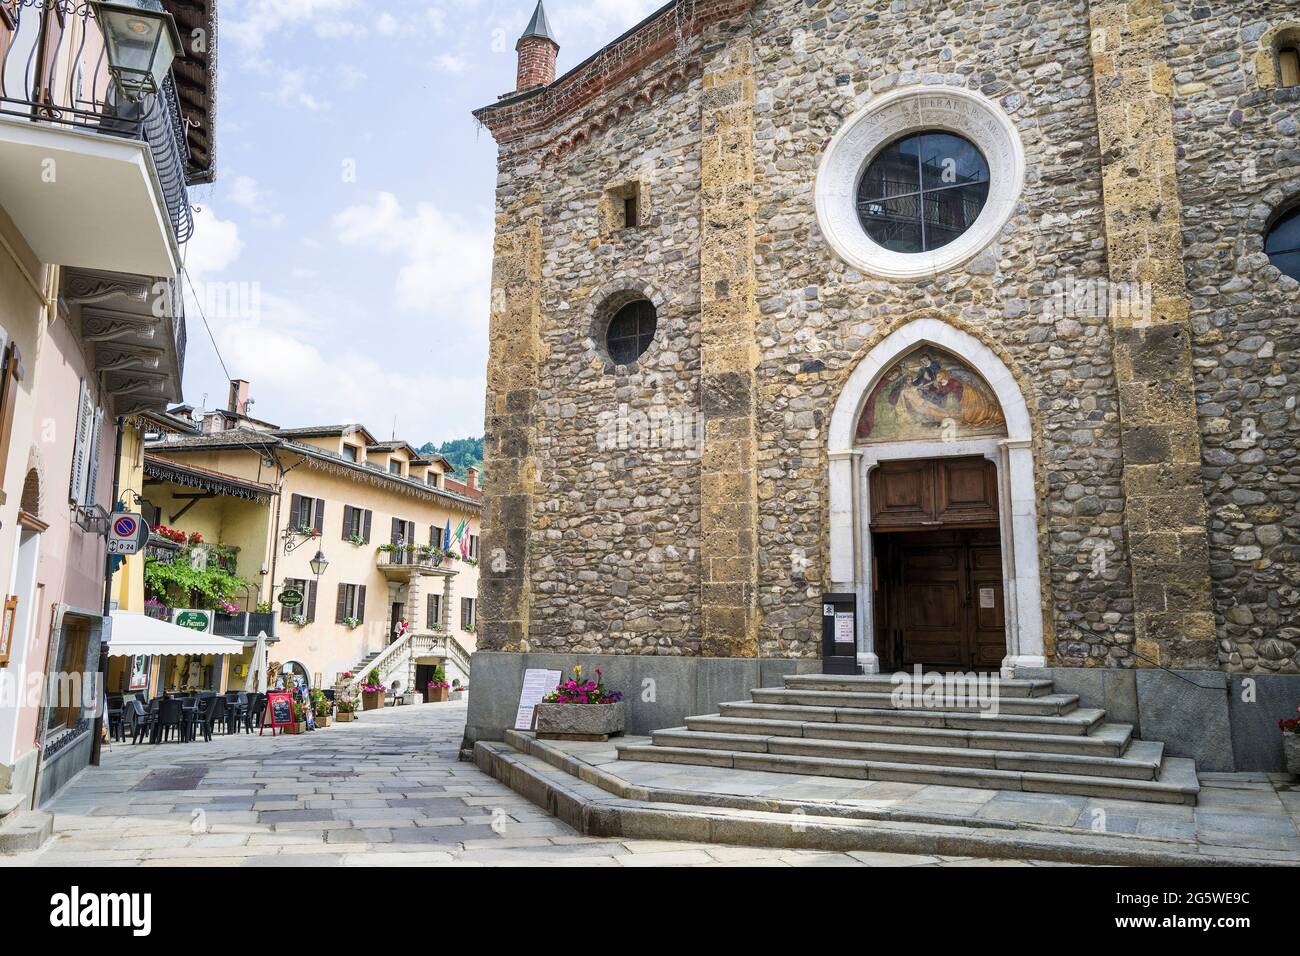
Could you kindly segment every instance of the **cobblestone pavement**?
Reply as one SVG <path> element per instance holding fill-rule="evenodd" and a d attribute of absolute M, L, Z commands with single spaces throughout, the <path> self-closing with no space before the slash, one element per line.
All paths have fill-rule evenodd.
<path fill-rule="evenodd" d="M 457 760 L 465 716 L 464 703 L 392 708 L 303 736 L 217 736 L 209 743 L 149 745 L 117 744 L 105 751 L 101 767 L 84 770 L 47 808 L 55 814 L 55 836 L 39 852 L 0 858 L 0 866 L 351 865 L 577 866 L 738 865 L 793 866 L 876 865 L 1032 865 L 1010 861 L 857 852 L 840 853 L 584 837 L 471 765 Z"/>

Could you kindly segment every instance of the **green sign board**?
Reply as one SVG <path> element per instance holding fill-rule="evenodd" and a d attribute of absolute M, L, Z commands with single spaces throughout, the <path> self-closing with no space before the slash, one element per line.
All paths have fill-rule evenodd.
<path fill-rule="evenodd" d="M 210 612 L 199 610 L 188 610 L 179 612 L 174 623 L 181 627 L 207 633 L 210 623 Z"/>
<path fill-rule="evenodd" d="M 279 597 L 279 601 L 284 607 L 293 608 L 300 606 L 304 600 L 302 592 L 299 590 L 290 588 L 282 591 Z"/>

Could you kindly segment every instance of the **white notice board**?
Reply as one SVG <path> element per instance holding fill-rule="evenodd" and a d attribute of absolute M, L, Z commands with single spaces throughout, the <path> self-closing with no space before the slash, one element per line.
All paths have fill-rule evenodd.
<path fill-rule="evenodd" d="M 846 644 L 851 645 L 855 644 L 854 631 L 854 612 L 835 612 L 835 623 L 834 640 L 836 644 Z"/>
<path fill-rule="evenodd" d="M 524 674 L 514 730 L 530 730 L 533 725 L 535 706 L 546 696 L 555 690 L 564 673 L 558 670 L 528 669 Z"/>

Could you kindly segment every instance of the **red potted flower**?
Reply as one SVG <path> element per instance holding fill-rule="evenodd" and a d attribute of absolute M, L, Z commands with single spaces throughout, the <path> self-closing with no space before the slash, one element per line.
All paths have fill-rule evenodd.
<path fill-rule="evenodd" d="M 372 669 L 367 676 L 366 682 L 361 685 L 363 711 L 382 709 L 385 703 L 386 688 L 382 683 L 378 669 Z"/>

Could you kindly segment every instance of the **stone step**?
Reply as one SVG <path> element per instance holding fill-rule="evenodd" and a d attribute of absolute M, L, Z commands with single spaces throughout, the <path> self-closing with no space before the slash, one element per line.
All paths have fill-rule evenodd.
<path fill-rule="evenodd" d="M 709 715 L 687 718 L 686 725 L 692 731 L 846 740 L 903 745 L 939 747 L 968 747 L 990 750 L 1085 754 L 1115 757 L 1122 755 L 1132 738 L 1132 725 L 1113 723 L 1103 723 L 1089 735 L 1002 732 L 921 727 L 794 721 Z"/>
<path fill-rule="evenodd" d="M 0 793 L 0 823 L 3 823 L 4 819 L 11 814 L 17 812 L 24 804 L 24 798 L 20 795 L 9 793 Z"/>
<path fill-rule="evenodd" d="M 939 728 L 960 730 L 1087 735 L 1102 722 L 1105 715 L 1102 709 L 1077 707 L 1064 715 L 1015 714 L 1002 713 L 996 716 L 982 716 L 976 713 L 924 710 L 903 710 L 803 705 L 739 701 L 719 704 L 721 716 L 833 723 Z"/>
<path fill-rule="evenodd" d="M 699 748 L 638 744 L 617 746 L 620 759 L 728 768 L 741 770 L 961 787 L 1080 795 L 1105 798 L 1194 805 L 1199 789 L 1192 760 L 1165 759 L 1159 775 L 1153 780 L 1133 779 L 1077 774 L 957 767 L 830 757 L 724 751 Z"/>
<path fill-rule="evenodd" d="M 984 702 L 970 698 L 938 699 L 933 707 L 929 705 L 928 698 L 904 698 L 896 702 L 894 694 L 884 691 L 859 692 L 830 690 L 771 688 L 754 688 L 749 694 L 756 703 L 788 704 L 845 708 L 914 710 L 920 709 L 978 713 L 986 710 L 1009 714 L 1065 715 L 1077 708 L 1079 699 L 1077 694 L 1053 694 L 1034 697 L 995 698 Z"/>
<path fill-rule="evenodd" d="M 0 855 L 11 855 L 39 849 L 52 834 L 53 826 L 53 815 L 47 812 L 37 811 L 22 811 L 8 814 L 0 823 Z"/>
<path fill-rule="evenodd" d="M 1152 780 L 1159 774 L 1164 745 L 1157 742 L 1134 741 L 1122 757 L 1086 754 L 1038 753 L 1026 751 L 1002 751 L 965 747 L 927 746 L 781 736 L 703 732 L 682 727 L 654 732 L 653 745 L 674 748 L 693 748 L 740 753 L 759 753 L 975 769 L 1023 771 Z"/>
<path fill-rule="evenodd" d="M 894 674 L 855 675 L 793 674 L 784 676 L 785 687 L 789 689 L 800 689 L 863 692 L 890 692 L 896 687 Z M 1024 698 L 1045 696 L 1053 693 L 1053 681 L 1046 679 L 1028 679 L 1022 678 L 1004 679 L 994 673 L 988 676 L 987 689 L 1000 698 Z"/>

